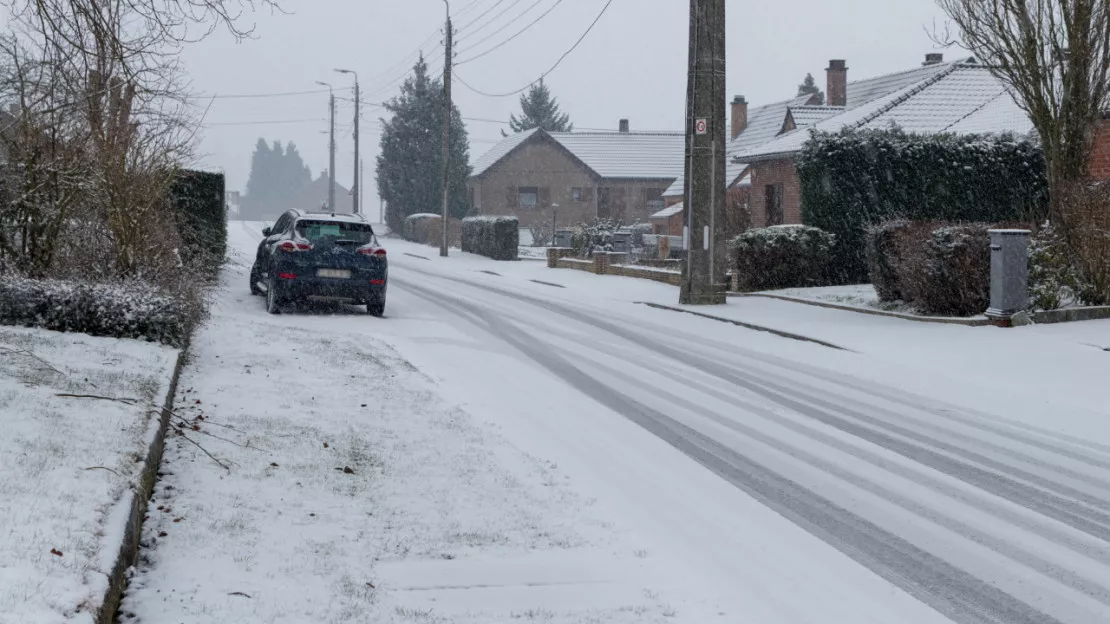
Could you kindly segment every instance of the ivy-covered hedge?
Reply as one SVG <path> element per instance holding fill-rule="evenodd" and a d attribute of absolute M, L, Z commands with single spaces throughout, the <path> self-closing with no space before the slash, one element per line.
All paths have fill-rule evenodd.
<path fill-rule="evenodd" d="M 187 266 L 203 268 L 211 276 L 215 276 L 225 257 L 227 241 L 227 227 L 224 174 L 191 170 L 182 170 L 177 173 L 169 191 L 167 201 L 183 242 L 182 259 Z"/>
<path fill-rule="evenodd" d="M 826 285 L 826 273 L 836 237 L 817 228 L 801 225 L 781 225 L 749 230 L 731 240 L 730 245 L 738 288 L 742 291 L 753 291 Z"/>
<path fill-rule="evenodd" d="M 1046 214 L 1048 197 L 1043 154 L 1036 142 L 1013 136 L 948 135 L 915 135 L 896 130 L 850 130 L 837 133 L 813 133 L 798 157 L 797 167 L 801 185 L 802 214 L 804 223 L 835 234 L 838 240 L 832 260 L 838 281 L 857 282 L 867 279 L 865 229 L 888 219 L 900 218 L 914 221 L 937 220 L 971 222 L 1034 221 Z"/>
<path fill-rule="evenodd" d="M 519 221 L 516 217 L 504 216 L 480 216 L 465 218 L 462 223 L 462 251 L 485 256 L 495 260 L 517 260 L 519 249 Z"/>

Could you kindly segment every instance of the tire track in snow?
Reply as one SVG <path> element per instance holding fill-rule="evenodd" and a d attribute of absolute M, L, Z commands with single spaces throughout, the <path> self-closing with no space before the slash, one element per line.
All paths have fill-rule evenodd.
<path fill-rule="evenodd" d="M 514 325 L 473 304 L 426 288 L 395 279 L 394 284 L 420 297 L 451 310 L 463 311 L 479 325 L 597 402 L 631 420 L 723 478 L 758 501 L 959 624 L 1062 624 L 1056 619 L 821 496 L 791 480 L 747 458 L 707 436 L 599 382 Z M 567 310 L 558 310 L 545 301 L 544 308 L 569 316 L 579 316 Z M 584 321 L 610 332 L 609 323 Z"/>

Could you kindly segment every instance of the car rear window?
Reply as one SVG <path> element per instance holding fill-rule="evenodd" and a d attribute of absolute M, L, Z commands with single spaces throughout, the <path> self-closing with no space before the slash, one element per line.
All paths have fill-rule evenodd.
<path fill-rule="evenodd" d="M 312 242 L 326 240 L 344 240 L 351 241 L 361 244 L 368 244 L 375 241 L 373 229 L 369 224 L 334 221 L 305 219 L 297 221 L 296 230 L 299 236 Z"/>

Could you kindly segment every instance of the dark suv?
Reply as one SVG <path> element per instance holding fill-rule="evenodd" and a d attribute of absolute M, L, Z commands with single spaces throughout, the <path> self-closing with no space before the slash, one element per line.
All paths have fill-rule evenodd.
<path fill-rule="evenodd" d="M 250 275 L 250 290 L 253 295 L 265 294 L 267 311 L 278 315 L 285 304 L 297 301 L 331 301 L 366 306 L 369 314 L 380 317 L 384 314 L 388 273 L 386 250 L 380 246 L 372 227 L 360 214 L 309 213 L 298 210 L 290 210 L 283 214 L 272 227 L 265 228 Z"/>

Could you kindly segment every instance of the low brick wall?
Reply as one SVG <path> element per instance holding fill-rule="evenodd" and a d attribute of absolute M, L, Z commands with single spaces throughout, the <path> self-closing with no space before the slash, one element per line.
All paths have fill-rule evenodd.
<path fill-rule="evenodd" d="M 566 248 L 549 248 L 547 258 L 548 268 L 555 268 L 581 270 L 599 275 L 613 275 L 653 280 L 677 286 L 681 283 L 681 272 L 666 270 L 658 268 L 625 264 L 628 260 L 628 254 L 613 252 L 597 252 L 592 259 L 588 260 L 569 257 L 574 251 Z"/>
<path fill-rule="evenodd" d="M 648 267 L 643 267 L 632 265 L 616 265 L 609 267 L 609 274 L 657 281 L 676 286 L 679 286 L 681 282 L 681 272 L 665 270 Z"/>

